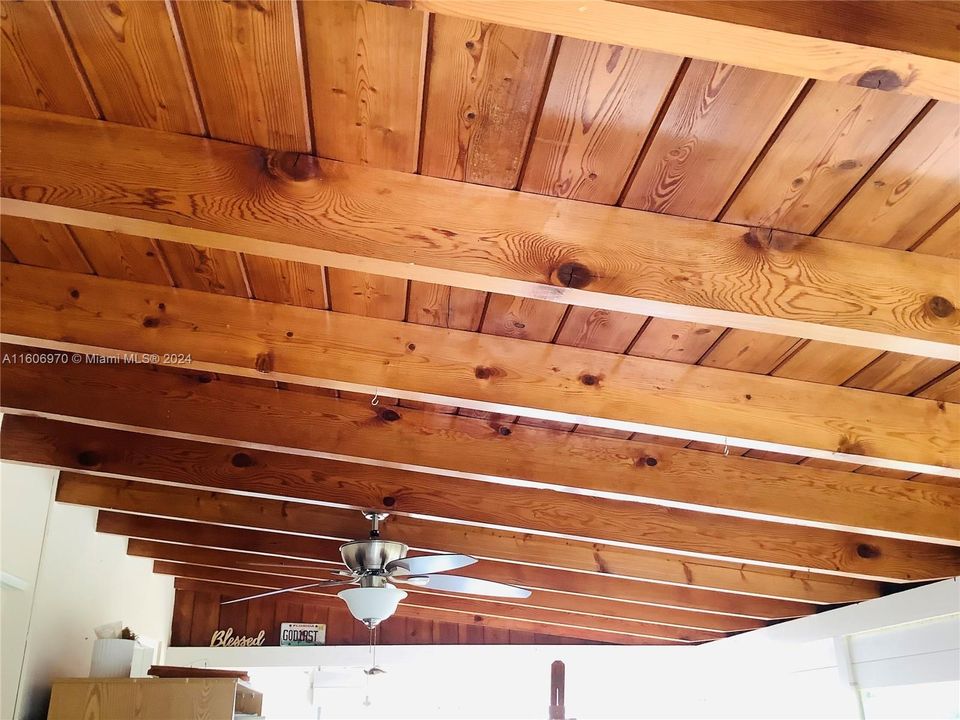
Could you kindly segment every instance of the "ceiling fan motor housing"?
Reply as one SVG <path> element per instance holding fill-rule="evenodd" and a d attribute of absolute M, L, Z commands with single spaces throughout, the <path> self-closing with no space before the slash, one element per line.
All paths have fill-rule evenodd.
<path fill-rule="evenodd" d="M 385 566 L 392 561 L 406 557 L 409 547 L 405 544 L 400 542 L 380 539 L 371 539 L 347 543 L 341 546 L 340 550 L 343 561 L 350 570 L 359 575 L 386 575 Z"/>

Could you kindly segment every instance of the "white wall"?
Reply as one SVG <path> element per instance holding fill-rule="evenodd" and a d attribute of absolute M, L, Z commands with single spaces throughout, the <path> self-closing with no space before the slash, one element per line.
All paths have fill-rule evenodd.
<path fill-rule="evenodd" d="M 139 634 L 168 644 L 173 604 L 173 578 L 152 574 L 150 560 L 126 556 L 126 538 L 95 533 L 96 513 L 95 509 L 52 502 L 41 508 L 36 496 L 39 487 L 50 487 L 53 479 L 43 471 L 0 463 L 3 526 L 21 530 L 11 534 L 33 539 L 38 528 L 45 528 L 36 579 L 15 713 L 7 714 L 6 687 L 3 718 L 45 718 L 51 680 L 58 677 L 87 677 L 97 625 L 119 620 Z M 4 534 L 3 563 L 27 565 L 36 554 L 14 537 L 10 542 Z M 8 656 L 6 643 L 2 662 L 17 661 L 16 652 Z M 14 624 L 23 620 L 11 617 Z"/>

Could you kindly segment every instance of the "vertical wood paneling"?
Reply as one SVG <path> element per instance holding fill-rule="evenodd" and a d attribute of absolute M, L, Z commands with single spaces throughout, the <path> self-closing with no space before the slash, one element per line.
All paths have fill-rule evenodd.
<path fill-rule="evenodd" d="M 266 301 L 320 309 L 325 309 L 327 305 L 323 267 L 297 262 L 244 254 L 243 261 L 254 297 Z"/>
<path fill-rule="evenodd" d="M 160 240 L 158 242 L 177 287 L 220 294 L 249 297 L 237 253 Z"/>
<path fill-rule="evenodd" d="M 243 636 L 250 636 L 247 625 L 247 620 L 249 603 L 243 602 L 220 606 L 218 629 L 225 630 L 229 628 L 233 629 L 234 635 Z"/>
<path fill-rule="evenodd" d="M 277 602 L 275 597 L 268 597 L 243 603 L 247 605 L 247 636 L 256 636 L 261 630 L 265 631 L 264 645 L 279 645 L 279 626 L 276 611 Z"/>
<path fill-rule="evenodd" d="M 192 614 L 190 636 L 190 645 L 195 646 L 209 646 L 214 632 L 219 629 L 220 619 L 220 595 L 195 593 Z"/>
<path fill-rule="evenodd" d="M 335 268 L 328 268 L 330 306 L 333 311 L 386 319 L 403 320 L 405 315 L 407 281 L 403 279 L 369 274 L 355 271 Z"/>
<path fill-rule="evenodd" d="M 692 364 L 697 362 L 717 340 L 723 331 L 721 327 L 688 323 L 654 318 L 644 329 L 639 338 L 630 351 L 632 355 Z"/>
<path fill-rule="evenodd" d="M 203 130 L 195 100 L 185 69 L 184 60 L 166 4 L 162 2 L 139 2 L 131 0 L 93 0 L 89 2 L 60 2 L 57 6 L 104 115 L 107 120 L 177 132 L 201 134 Z"/>
<path fill-rule="evenodd" d="M 487 296 L 484 292 L 417 281 L 410 281 L 409 300 L 407 315 L 407 320 L 416 323 L 454 329 L 474 331 L 479 329 Z"/>
<path fill-rule="evenodd" d="M 80 227 L 71 227 L 71 231 L 80 247 L 96 274 L 105 277 L 161 285 L 170 285 L 170 280 L 159 256 L 159 251 L 155 241 L 146 238 Z"/>
<path fill-rule="evenodd" d="M 550 342 L 556 333 L 564 314 L 566 306 L 556 303 L 504 295 L 493 293 L 490 297 L 481 330 L 484 333 L 542 342 Z"/>
<path fill-rule="evenodd" d="M 609 204 L 617 201 L 665 97 L 681 65 L 681 58 L 568 38 L 560 41 L 559 52 L 534 136 L 521 187 L 525 191 Z"/>
<path fill-rule="evenodd" d="M 421 171 L 427 175 L 507 188 L 516 186 L 532 123 L 538 107 L 554 38 L 544 34 L 439 15 L 434 18 L 429 54 L 426 108 L 424 126 Z"/>
<path fill-rule="evenodd" d="M 175 592 L 171 630 L 170 645 L 174 647 L 183 647 L 191 645 L 191 629 L 195 591 L 177 589 Z"/>
<path fill-rule="evenodd" d="M 850 86 L 816 82 L 723 216 L 724 221 L 748 225 L 757 225 L 810 234 L 815 230 L 921 110 L 926 102 L 921 98 L 887 93 Z"/>
<path fill-rule="evenodd" d="M 315 151 L 318 155 L 348 162 L 407 172 L 416 172 L 418 160 L 423 83 L 426 48 L 428 15 L 371 3 L 338 0 L 326 2 L 302 2 L 305 44 L 312 111 Z"/>
<path fill-rule="evenodd" d="M 97 117 L 97 112 L 51 6 L 48 1 L 18 2 L 4 0 L 0 5 L 0 100 L 5 104 L 87 117 Z"/>
<path fill-rule="evenodd" d="M 960 106 L 948 103 L 937 103 L 884 161 L 842 209 L 822 230 L 821 235 L 848 241 L 904 249 L 910 249 L 934 223 L 954 207 L 960 194 Z"/>
<path fill-rule="evenodd" d="M 651 144 L 624 198 L 623 206 L 704 219 L 715 219 L 802 88 L 803 79 L 696 60 L 692 60 Z"/>
<path fill-rule="evenodd" d="M 20 263 L 66 271 L 89 274 L 93 271 L 68 228 L 61 224 L 4 215 L 0 221 L 0 238 Z"/>
<path fill-rule="evenodd" d="M 297 13 L 291 0 L 258 0 L 235 2 L 220 2 L 208 0 L 190 0 L 176 5 L 210 135 L 215 138 L 280 150 L 309 152 L 310 144 Z"/>
<path fill-rule="evenodd" d="M 617 353 L 625 352 L 646 321 L 646 316 L 577 306 L 570 308 L 556 339 L 558 344 Z"/>

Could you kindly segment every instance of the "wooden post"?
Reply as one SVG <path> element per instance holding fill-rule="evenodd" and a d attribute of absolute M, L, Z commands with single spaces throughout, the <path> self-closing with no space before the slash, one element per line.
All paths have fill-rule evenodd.
<path fill-rule="evenodd" d="M 549 720 L 562 720 L 565 716 L 564 700 L 565 680 L 565 666 L 562 661 L 558 660 L 552 663 L 551 670 L 551 680 L 550 701 Z"/>

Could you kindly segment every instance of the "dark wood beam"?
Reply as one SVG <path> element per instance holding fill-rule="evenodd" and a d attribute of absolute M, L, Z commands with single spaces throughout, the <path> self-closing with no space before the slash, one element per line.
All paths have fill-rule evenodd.
<path fill-rule="evenodd" d="M 75 352 L 95 349 L 118 356 L 189 357 L 193 368 L 341 389 L 388 392 L 395 396 L 515 414 L 721 442 L 756 448 L 927 472 L 960 475 L 960 406 L 924 399 L 643 358 L 249 300 L 210 293 L 155 286 L 2 263 L 2 338 Z"/>
<path fill-rule="evenodd" d="M 479 569 L 471 568 L 464 570 L 494 581 L 563 593 L 573 596 L 608 598 L 647 606 L 693 610 L 720 616 L 727 615 L 754 620 L 791 618 L 814 613 L 816 606 L 808 603 L 687 587 L 584 571 L 511 562 L 501 562 L 486 558 Z M 245 528 L 240 528 L 101 510 L 98 514 L 97 531 L 169 544 L 188 545 L 197 550 L 222 549 L 281 565 L 296 566 L 337 555 L 341 541 Z M 411 555 L 421 554 L 412 550 Z"/>
<path fill-rule="evenodd" d="M 724 528 L 771 528 L 781 541 L 805 543 L 815 538 L 840 536 L 748 520 L 739 524 L 730 517 L 706 515 L 669 507 L 675 503 L 698 510 L 731 509 L 731 515 L 769 510 L 763 517 L 797 525 L 811 525 L 893 537 L 960 543 L 960 525 L 955 512 L 960 503 L 960 487 L 941 486 L 665 447 L 510 425 L 505 437 L 483 421 L 453 416 L 439 418 L 405 408 L 377 408 L 353 404 L 370 421 L 397 416 L 392 422 L 369 422 L 370 435 L 381 435 L 361 450 L 364 461 L 421 463 L 431 474 L 396 468 L 338 461 L 290 452 L 262 450 L 13 415 L 3 421 L 0 455 L 6 460 L 134 478 L 194 484 L 361 507 L 381 506 L 392 512 L 421 514 L 627 542 L 650 542 L 654 536 L 644 524 L 644 517 L 658 525 L 668 519 L 679 533 L 685 520 L 709 526 L 696 532 L 727 532 Z M 344 454 L 356 450 L 342 431 L 321 433 L 322 450 Z M 546 492 L 507 484 L 518 478 L 573 492 Z M 300 395 L 289 393 L 276 393 L 276 403 L 296 412 Z M 274 441 L 276 433 L 250 418 L 262 445 Z M 627 496 L 666 501 L 664 510 L 628 501 Z M 323 417 L 350 401 L 331 399 Z M 845 565 L 821 560 L 812 563 L 840 570 Z M 251 403 L 251 412 L 262 417 L 264 403 Z M 386 441 L 393 428 L 404 436 Z M 457 473 L 456 480 L 436 476 Z M 360 423 L 344 422 L 344 430 Z M 461 474 L 489 481 L 464 479 Z"/>
<path fill-rule="evenodd" d="M 3 213 L 203 246 L 573 304 L 943 358 L 956 358 L 960 299 L 955 282 L 958 262 L 876 247 L 572 201 L 339 163 L 293 153 L 280 153 L 229 143 L 5 106 L 2 117 L 2 207 Z M 549 23 L 556 16 L 553 7 L 536 15 Z M 483 1 L 474 5 L 491 11 L 504 3 Z M 575 11 L 578 27 L 586 17 Z"/>
<path fill-rule="evenodd" d="M 795 599 L 815 598 L 820 602 L 879 593 L 878 586 L 867 581 L 771 568 L 759 568 L 721 561 L 705 561 L 597 543 L 438 522 L 431 520 L 394 516 L 389 519 L 389 533 L 402 539 L 413 549 L 463 552 L 479 557 L 667 581 L 723 589 L 733 588 L 754 594 Z M 57 500 L 120 511 L 341 539 L 353 539 L 366 536 L 366 523 L 358 512 L 294 502 L 251 497 L 62 472 L 58 481 Z"/>

